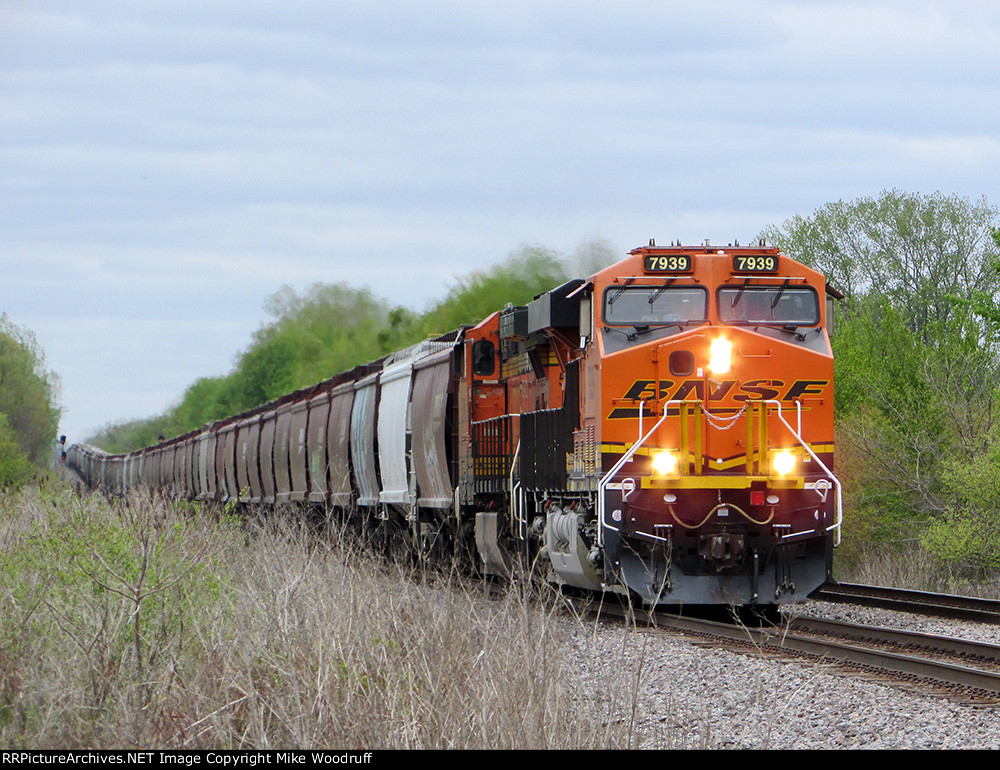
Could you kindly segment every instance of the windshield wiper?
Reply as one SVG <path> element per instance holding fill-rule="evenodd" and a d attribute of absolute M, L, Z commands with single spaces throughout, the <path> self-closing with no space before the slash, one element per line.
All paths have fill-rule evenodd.
<path fill-rule="evenodd" d="M 757 327 L 764 326 L 768 328 L 772 328 L 793 335 L 799 341 L 805 341 L 808 334 L 819 332 L 822 328 L 820 325 L 805 332 L 798 331 L 801 327 L 791 324 L 776 322 L 770 322 L 760 321 L 762 322 L 748 323 L 748 325 L 753 325 Z"/>
<path fill-rule="evenodd" d="M 665 282 L 657 291 L 652 294 L 648 300 L 648 303 L 652 306 L 656 299 L 674 282 L 675 278 L 668 278 Z"/>
<path fill-rule="evenodd" d="M 741 299 L 743 294 L 748 286 L 751 279 L 750 278 L 746 278 L 733 299 L 731 305 L 731 309 L 735 309 L 737 305 Z"/>
<path fill-rule="evenodd" d="M 691 319 L 689 320 L 662 322 L 657 322 L 650 324 L 638 324 L 631 327 L 633 331 L 630 332 L 623 329 L 606 325 L 603 328 L 605 332 L 613 331 L 623 335 L 630 341 L 635 341 L 640 335 L 649 333 L 654 330 L 665 329 L 672 327 L 684 328 L 689 325 L 707 323 L 707 319 Z"/>
<path fill-rule="evenodd" d="M 790 283 L 790 279 L 786 279 L 782 285 L 779 289 L 771 303 L 771 309 L 774 310 L 778 303 L 781 297 Z"/>
<path fill-rule="evenodd" d="M 603 327 L 605 332 L 614 331 L 624 335 L 628 341 L 635 341 L 640 334 L 650 333 L 651 329 L 650 325 L 638 325 L 632 326 L 633 331 L 629 332 L 619 328 L 606 326 Z"/>
<path fill-rule="evenodd" d="M 607 303 L 609 308 L 619 296 L 624 292 L 626 287 L 630 285 L 635 279 L 630 277 L 625 282 L 615 293 L 608 298 Z"/>

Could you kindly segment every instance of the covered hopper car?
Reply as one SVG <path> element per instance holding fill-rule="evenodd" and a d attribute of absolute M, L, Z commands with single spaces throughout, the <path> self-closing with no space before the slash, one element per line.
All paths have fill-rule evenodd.
<path fill-rule="evenodd" d="M 652 242 L 612 267 L 545 292 L 526 306 L 504 308 L 469 327 L 426 341 L 202 429 L 130 454 L 110 455 L 84 444 L 70 447 L 67 461 L 92 485 L 117 495 L 143 484 L 185 498 L 263 505 L 299 502 L 354 521 L 389 542 L 469 560 L 483 574 L 507 576 L 527 566 L 541 567 L 551 582 L 577 589 L 620 593 L 645 604 L 781 604 L 800 601 L 827 579 L 841 522 L 841 486 L 833 472 L 833 364 L 829 336 L 828 291 L 823 276 L 770 247 L 656 247 Z"/>

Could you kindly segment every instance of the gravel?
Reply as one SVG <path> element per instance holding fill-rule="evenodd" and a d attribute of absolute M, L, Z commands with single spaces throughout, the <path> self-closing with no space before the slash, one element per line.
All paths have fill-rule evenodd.
<path fill-rule="evenodd" d="M 627 684 L 599 695 L 606 712 L 618 719 L 634 720 L 641 748 L 874 749 L 1000 749 L 1000 707 L 974 707 L 915 693 L 825 664 L 785 660 L 709 647 L 675 633 L 586 622 L 571 629 L 575 653 L 572 666 L 584 689 L 598 681 L 610 681 L 610 673 L 625 671 Z M 945 634 L 1000 644 L 1000 627 L 927 618 L 908 614 L 816 602 L 793 609 L 796 613 Z"/>

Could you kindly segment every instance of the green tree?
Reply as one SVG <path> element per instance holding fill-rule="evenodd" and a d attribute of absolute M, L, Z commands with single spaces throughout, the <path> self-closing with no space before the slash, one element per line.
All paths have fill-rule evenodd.
<path fill-rule="evenodd" d="M 209 422 L 226 416 L 222 404 L 225 400 L 223 394 L 226 389 L 229 378 L 219 377 L 205 377 L 197 380 L 187 388 L 179 404 L 173 409 L 172 416 L 175 424 L 173 433 L 180 434 Z"/>
<path fill-rule="evenodd" d="M 879 197 L 829 203 L 810 216 L 793 216 L 780 228 L 771 225 L 763 234 L 767 240 L 822 272 L 852 300 L 877 294 L 888 298 L 900 310 L 909 327 L 920 331 L 935 323 L 948 323 L 955 306 L 954 298 L 969 299 L 978 292 L 997 299 L 998 294 L 996 260 L 1000 253 L 993 234 L 1000 222 L 1000 211 L 983 199 L 974 202 L 960 196 L 924 195 L 894 191 L 883 192 Z"/>
<path fill-rule="evenodd" d="M 31 475 L 32 465 L 20 446 L 19 437 L 10 426 L 6 414 L 0 413 L 0 489 L 21 486 Z"/>
<path fill-rule="evenodd" d="M 955 471 L 984 456 L 996 433 L 999 342 L 974 311 L 974 301 L 997 302 L 998 244 L 993 236 L 1000 213 L 984 199 L 974 202 L 958 196 L 928 195 L 890 191 L 877 197 L 828 204 L 809 216 L 797 216 L 762 233 L 769 242 L 825 273 L 830 282 L 845 292 L 847 298 L 840 304 L 834 345 L 836 382 L 838 469 L 847 489 L 849 510 L 864 533 L 877 541 L 919 536 L 932 531 L 937 554 L 967 552 L 969 537 L 957 538 L 951 549 L 940 546 L 941 522 L 969 514 L 971 493 L 955 480 L 968 477 Z M 979 526 L 966 521 L 954 531 L 976 532 Z"/>
<path fill-rule="evenodd" d="M 286 285 L 268 299 L 266 309 L 274 319 L 256 332 L 250 345 L 239 357 L 233 374 L 236 399 L 228 405 L 237 411 L 265 403 L 293 390 L 309 386 L 362 363 L 375 360 L 394 349 L 385 347 L 398 339 L 407 345 L 419 338 L 419 331 L 413 327 L 411 313 L 403 308 L 390 309 L 389 303 L 373 295 L 370 290 L 341 285 L 314 284 L 302 296 Z"/>
<path fill-rule="evenodd" d="M 565 282 L 570 277 L 565 265 L 556 252 L 549 249 L 525 246 L 502 263 L 487 270 L 476 271 L 459 279 L 456 285 L 451 288 L 445 298 L 430 308 L 422 319 L 425 331 L 443 333 L 467 324 L 477 323 L 487 315 L 503 308 L 508 302 L 517 305 L 526 304 L 539 294 Z"/>
<path fill-rule="evenodd" d="M 14 324 L 5 313 L 0 318 L 0 413 L 6 416 L 7 424 L 15 437 L 20 452 L 31 461 L 40 465 L 49 462 L 51 446 L 57 431 L 60 410 L 57 404 L 59 395 L 59 384 L 57 376 L 47 369 L 44 354 L 33 333 Z"/>
<path fill-rule="evenodd" d="M 967 300 L 960 297 L 954 297 L 955 301 L 966 305 L 989 326 L 990 333 L 994 337 L 1000 336 L 1000 304 L 995 287 L 989 287 L 984 290 L 978 289 L 972 292 L 971 297 Z M 1000 275 L 1000 257 L 993 255 L 991 259 L 991 264 L 995 274 Z M 1000 228 L 992 231 L 992 238 L 996 247 L 1000 252 Z"/>

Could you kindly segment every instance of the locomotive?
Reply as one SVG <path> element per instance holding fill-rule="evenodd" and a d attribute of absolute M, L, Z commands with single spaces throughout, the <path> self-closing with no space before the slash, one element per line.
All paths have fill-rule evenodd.
<path fill-rule="evenodd" d="M 830 344 L 831 298 L 839 295 L 820 274 L 771 247 L 657 247 L 652 240 L 613 266 L 540 295 L 525 306 L 507 306 L 478 323 L 423 342 L 251 410 L 140 451 L 114 456 L 87 445 L 71 446 L 66 459 L 91 485 L 116 495 L 142 484 L 180 497 L 252 505 L 292 503 L 315 506 L 416 551 L 465 558 L 483 575 L 507 577 L 540 566 L 550 582 L 576 590 L 619 593 L 646 606 L 693 604 L 772 605 L 800 602 L 829 578 L 842 518 L 842 487 L 833 472 L 833 362 Z"/>

